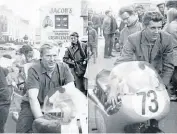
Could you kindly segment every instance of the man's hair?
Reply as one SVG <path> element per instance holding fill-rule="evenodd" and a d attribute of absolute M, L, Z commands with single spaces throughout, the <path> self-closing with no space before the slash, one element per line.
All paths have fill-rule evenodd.
<path fill-rule="evenodd" d="M 21 49 L 20 47 L 20 53 L 25 55 L 29 53 L 29 52 L 34 50 L 33 49 L 31 46 L 27 45 L 23 45 Z"/>
<path fill-rule="evenodd" d="M 42 57 L 46 49 L 47 50 L 48 50 L 58 46 L 57 43 L 51 42 L 47 42 L 43 44 L 40 48 L 40 57 Z"/>
<path fill-rule="evenodd" d="M 110 10 L 106 10 L 105 13 L 105 15 L 109 14 L 111 11 Z"/>
<path fill-rule="evenodd" d="M 152 21 L 157 22 L 162 21 L 163 18 L 160 12 L 156 11 L 147 11 L 144 15 L 143 19 L 143 23 L 145 26 L 149 25 L 149 22 Z"/>
<path fill-rule="evenodd" d="M 168 0 L 165 5 L 168 9 L 170 7 L 177 8 L 177 0 Z"/>
<path fill-rule="evenodd" d="M 165 3 L 161 3 L 157 4 L 157 7 L 161 6 L 159 5 L 164 5 L 165 7 Z"/>
<path fill-rule="evenodd" d="M 135 10 L 139 8 L 144 9 L 143 5 L 137 5 L 135 8 Z"/>
<path fill-rule="evenodd" d="M 79 37 L 79 34 L 76 32 L 74 32 L 69 35 L 72 36 Z"/>
<path fill-rule="evenodd" d="M 122 7 L 119 11 L 119 15 L 121 15 L 125 12 L 126 12 L 130 15 L 136 14 L 135 13 L 135 11 L 133 7 L 131 6 L 125 6 L 127 7 Z"/>

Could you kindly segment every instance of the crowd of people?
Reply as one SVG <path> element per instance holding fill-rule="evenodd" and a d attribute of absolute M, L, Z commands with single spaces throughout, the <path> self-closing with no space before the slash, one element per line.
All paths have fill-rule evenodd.
<path fill-rule="evenodd" d="M 120 53 L 120 57 L 117 58 L 115 65 L 123 62 L 132 61 L 145 61 L 153 65 L 153 66 L 161 77 L 172 101 L 177 100 L 177 96 L 176 92 L 177 88 L 177 1 L 172 1 L 170 0 L 166 3 L 161 3 L 157 4 L 157 10 L 146 10 L 143 5 L 122 7 L 119 11 L 119 16 L 121 20 L 120 26 L 110 10 L 105 11 L 105 14 L 96 14 L 91 11 L 88 15 L 88 26 L 87 30 L 88 34 L 88 44 L 79 41 L 79 35 L 77 32 L 73 32 L 70 36 L 71 44 L 66 50 L 61 62 L 58 57 L 60 52 L 58 43 L 50 42 L 43 43 L 40 49 L 38 50 L 26 44 L 15 53 L 19 56 L 13 64 L 18 70 L 18 74 L 16 84 L 12 80 L 10 84 L 7 79 L 8 73 L 13 71 L 13 68 L 9 68 L 0 67 L 0 112 L 2 113 L 0 116 L 0 133 L 4 133 L 4 128 L 9 112 L 11 101 L 12 91 L 11 86 L 21 90 L 23 98 L 21 103 L 21 107 L 17 119 L 16 132 L 23 133 L 34 132 L 35 129 L 32 123 L 40 118 L 46 118 L 42 109 L 45 97 L 49 94 L 55 94 L 57 91 L 62 92 L 65 90 L 74 96 L 73 92 L 83 92 L 77 96 L 79 98 L 83 98 L 84 95 L 87 96 L 87 91 L 88 81 L 85 77 L 85 74 L 88 73 L 87 66 L 90 55 L 89 50 L 95 58 L 98 56 L 98 36 L 103 36 L 105 40 L 104 54 L 104 58 L 109 59 L 116 56 L 112 53 L 114 49 Z M 109 93 L 108 102 L 113 102 L 116 98 L 116 93 Z M 3 57 L 7 59 L 12 59 L 11 55 L 4 55 Z M 135 124 L 134 127 L 139 127 L 139 124 Z"/>

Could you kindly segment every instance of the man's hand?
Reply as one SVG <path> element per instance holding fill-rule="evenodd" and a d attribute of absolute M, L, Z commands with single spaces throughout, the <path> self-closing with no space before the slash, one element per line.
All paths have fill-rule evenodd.
<path fill-rule="evenodd" d="M 83 65 L 87 64 L 86 63 L 86 61 L 83 61 Z"/>
<path fill-rule="evenodd" d="M 107 103 L 112 105 L 113 107 L 114 109 L 119 102 L 120 100 L 120 95 L 115 92 L 113 92 L 113 91 L 109 93 Z"/>

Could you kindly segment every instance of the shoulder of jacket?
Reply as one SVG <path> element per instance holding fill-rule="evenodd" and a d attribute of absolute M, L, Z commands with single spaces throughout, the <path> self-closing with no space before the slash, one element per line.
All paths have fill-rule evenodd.
<path fill-rule="evenodd" d="M 64 68 L 68 65 L 64 62 L 59 60 L 56 62 L 59 67 L 62 68 Z"/>
<path fill-rule="evenodd" d="M 142 33 L 143 32 L 140 31 L 136 32 L 128 36 L 128 40 L 133 41 L 133 42 L 141 39 L 141 35 Z"/>
<path fill-rule="evenodd" d="M 140 37 L 142 33 L 142 31 L 138 31 L 128 36 L 133 38 L 136 37 Z"/>
<path fill-rule="evenodd" d="M 29 64 L 33 64 L 28 68 L 34 70 L 36 71 L 34 72 L 41 72 L 41 64 L 40 60 L 36 60 L 38 61 L 35 61 Z"/>
<path fill-rule="evenodd" d="M 164 31 L 161 31 L 160 33 L 161 35 L 162 41 L 166 42 L 167 41 L 171 38 L 171 36 L 168 32 Z"/>

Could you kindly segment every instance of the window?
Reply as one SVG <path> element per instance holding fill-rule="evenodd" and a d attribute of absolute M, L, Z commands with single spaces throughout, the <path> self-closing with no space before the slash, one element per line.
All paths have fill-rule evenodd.
<path fill-rule="evenodd" d="M 55 15 L 55 28 L 58 29 L 68 29 L 69 28 L 68 23 L 69 22 L 68 15 Z"/>

